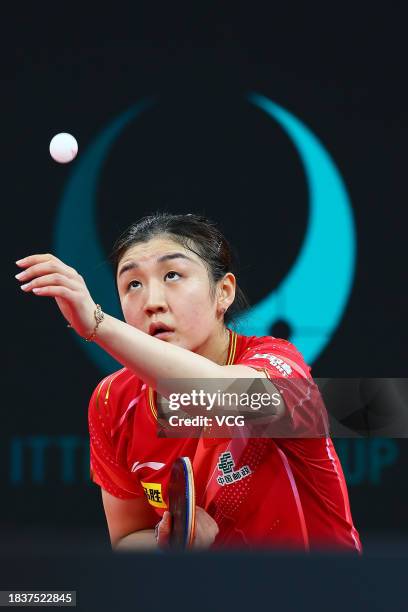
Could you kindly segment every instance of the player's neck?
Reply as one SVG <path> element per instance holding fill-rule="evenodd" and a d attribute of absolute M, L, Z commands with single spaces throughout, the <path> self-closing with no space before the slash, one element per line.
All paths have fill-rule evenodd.
<path fill-rule="evenodd" d="M 195 352 L 220 365 L 225 365 L 228 357 L 230 337 L 230 333 L 226 327 L 222 325 L 222 328 L 218 329 L 214 334 L 207 339 L 205 343 L 198 348 Z"/>

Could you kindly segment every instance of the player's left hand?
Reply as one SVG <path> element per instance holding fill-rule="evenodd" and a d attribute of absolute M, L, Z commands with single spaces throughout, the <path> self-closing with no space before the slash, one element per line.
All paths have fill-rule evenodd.
<path fill-rule="evenodd" d="M 205 549 L 210 548 L 219 532 L 218 526 L 216 522 L 202 507 L 196 506 L 196 520 L 195 533 L 193 541 L 192 548 L 199 549 Z"/>
<path fill-rule="evenodd" d="M 169 544 L 171 529 L 171 515 L 169 511 L 165 511 L 161 520 L 157 525 L 155 530 L 156 534 L 156 539 L 158 547 L 164 549 L 168 548 Z"/>
<path fill-rule="evenodd" d="M 192 546 L 193 549 L 203 549 L 210 548 L 214 541 L 219 531 L 218 525 L 215 521 L 202 507 L 196 506 L 196 520 L 195 533 Z M 156 535 L 157 543 L 160 548 L 166 548 L 169 546 L 169 542 L 171 530 L 171 512 L 165 511 L 161 521 L 157 524 Z"/>
<path fill-rule="evenodd" d="M 81 337 L 87 337 L 91 335 L 95 325 L 94 313 L 96 305 L 90 294 L 83 278 L 74 268 L 68 266 L 51 253 L 31 255 L 15 263 L 20 267 L 25 269 L 19 274 L 15 276 L 25 284 L 20 287 L 25 292 L 33 291 L 35 295 L 54 297 L 61 312 L 67 321 Z"/>

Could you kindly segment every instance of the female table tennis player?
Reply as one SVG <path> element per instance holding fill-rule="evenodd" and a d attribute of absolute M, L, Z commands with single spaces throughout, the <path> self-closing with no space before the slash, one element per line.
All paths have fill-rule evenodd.
<path fill-rule="evenodd" d="M 93 392 L 89 406 L 89 424 L 91 447 L 91 477 L 100 486 L 112 546 L 116 549 L 165 547 L 170 527 L 170 516 L 167 507 L 167 488 L 171 466 L 178 456 L 188 456 L 193 461 L 197 496 L 195 547 L 275 547 L 305 550 L 321 548 L 361 551 L 360 539 L 352 520 L 344 475 L 330 437 L 250 439 L 243 448 L 237 440 L 194 438 L 175 439 L 158 437 L 156 423 L 158 397 L 186 389 L 186 379 L 239 379 L 270 378 L 273 382 L 294 379 L 311 381 L 310 369 L 294 346 L 285 340 L 272 337 L 248 337 L 235 333 L 226 325 L 245 300 L 232 273 L 231 247 L 215 225 L 203 217 L 162 213 L 147 217 L 129 227 L 116 242 L 112 256 L 116 271 L 117 287 L 125 322 L 110 316 L 92 299 L 82 275 L 51 254 L 32 255 L 16 262 L 24 271 L 18 278 L 24 282 L 23 289 L 39 296 L 53 297 L 70 326 L 85 340 L 95 342 L 124 367 L 101 380 Z M 296 414 L 296 405 L 283 405 L 283 410 Z"/>

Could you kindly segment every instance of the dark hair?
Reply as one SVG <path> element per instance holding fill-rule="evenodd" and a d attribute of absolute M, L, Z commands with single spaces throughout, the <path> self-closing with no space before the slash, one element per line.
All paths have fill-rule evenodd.
<path fill-rule="evenodd" d="M 110 259 L 115 268 L 115 278 L 117 273 L 118 264 L 127 250 L 135 244 L 148 241 L 153 238 L 164 234 L 168 235 L 176 242 L 198 255 L 205 263 L 208 271 L 212 291 L 216 290 L 214 284 L 228 272 L 234 273 L 235 267 L 235 255 L 229 243 L 214 222 L 205 217 L 194 214 L 181 214 L 158 213 L 145 217 L 127 227 L 114 244 Z M 225 324 L 230 323 L 234 316 L 248 308 L 249 303 L 244 293 L 237 285 L 234 301 L 225 314 L 224 319 Z"/>

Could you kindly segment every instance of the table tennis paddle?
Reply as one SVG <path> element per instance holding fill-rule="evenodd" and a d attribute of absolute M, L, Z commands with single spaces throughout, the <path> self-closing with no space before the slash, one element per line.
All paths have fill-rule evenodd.
<path fill-rule="evenodd" d="M 196 502 L 195 497 L 194 476 L 191 462 L 188 457 L 179 457 L 173 464 L 170 477 L 168 493 L 169 505 L 169 509 L 171 516 L 171 530 L 169 540 L 170 548 L 177 549 L 183 549 L 190 548 L 193 542 L 195 529 L 195 512 Z"/>

